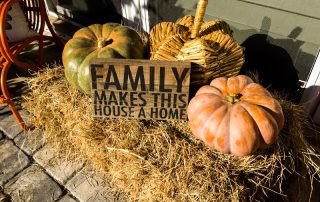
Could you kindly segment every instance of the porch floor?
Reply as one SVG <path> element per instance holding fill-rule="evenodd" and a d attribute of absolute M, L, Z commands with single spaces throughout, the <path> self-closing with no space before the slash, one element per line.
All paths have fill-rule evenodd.
<path fill-rule="evenodd" d="M 96 173 L 93 175 L 92 168 L 85 162 L 80 162 L 57 155 L 57 152 L 50 145 L 45 142 L 40 130 L 29 132 L 20 129 L 11 112 L 6 105 L 0 105 L 0 202 L 14 201 L 33 202 L 55 201 L 64 202 L 93 201 L 119 201 L 117 197 L 109 193 L 108 188 L 100 186 L 102 179 L 107 179 Z M 27 112 L 23 110 L 19 104 L 21 100 L 21 95 L 26 92 L 27 88 L 25 81 L 28 77 L 32 76 L 30 72 L 16 68 L 13 65 L 9 73 L 7 82 L 9 86 L 9 90 L 22 115 L 26 118 Z M 54 17 L 50 16 L 51 23 L 59 37 L 65 42 L 70 39 L 74 32 L 80 28 Z M 47 44 L 45 49 L 46 53 L 46 63 L 49 67 L 52 64 L 62 64 L 61 59 L 62 50 L 54 44 Z M 24 59 L 29 60 L 35 59 L 37 55 L 36 51 L 31 50 L 23 55 Z"/>

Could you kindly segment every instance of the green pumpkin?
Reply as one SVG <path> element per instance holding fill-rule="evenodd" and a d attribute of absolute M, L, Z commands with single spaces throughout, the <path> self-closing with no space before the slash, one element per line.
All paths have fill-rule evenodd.
<path fill-rule="evenodd" d="M 115 58 L 138 59 L 144 58 L 145 48 L 142 40 L 139 34 L 134 30 L 116 23 L 107 23 L 105 24 L 96 24 L 80 29 L 74 34 L 73 38 L 68 41 L 65 46 L 62 55 L 62 61 L 64 65 L 65 75 L 69 83 L 79 89 L 87 93 L 91 93 L 91 81 L 89 63 L 92 59 L 99 58 Z"/>

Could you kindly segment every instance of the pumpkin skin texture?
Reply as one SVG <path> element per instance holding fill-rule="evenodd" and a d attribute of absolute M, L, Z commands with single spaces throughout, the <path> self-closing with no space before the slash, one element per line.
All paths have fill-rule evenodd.
<path fill-rule="evenodd" d="M 260 85 L 253 82 L 249 77 L 242 75 L 228 78 L 220 77 L 212 80 L 210 84 L 200 88 L 190 102 L 187 109 L 190 129 L 195 137 L 201 140 L 210 147 L 215 149 L 223 153 L 230 153 L 239 156 L 244 156 L 249 155 L 259 149 L 268 147 L 274 143 L 284 125 L 284 115 L 280 103 L 275 99 L 271 95 L 267 90 Z"/>
<path fill-rule="evenodd" d="M 65 45 L 62 55 L 62 60 L 64 67 L 66 77 L 69 83 L 80 90 L 84 91 L 86 93 L 90 93 L 91 89 L 91 83 L 89 63 L 91 59 L 98 58 L 115 58 L 138 59 L 144 58 L 145 48 L 142 40 L 139 34 L 131 28 L 115 23 L 107 23 L 105 24 L 95 24 L 88 27 L 85 27 L 77 31 L 69 41 Z"/>

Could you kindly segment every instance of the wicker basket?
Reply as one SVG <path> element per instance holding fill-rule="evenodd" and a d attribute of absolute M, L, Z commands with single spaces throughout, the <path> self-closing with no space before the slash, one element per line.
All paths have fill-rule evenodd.
<path fill-rule="evenodd" d="M 214 20 L 207 22 L 203 22 L 203 19 L 208 2 L 208 0 L 199 0 L 195 17 L 188 15 L 184 17 L 175 23 L 171 22 L 162 22 L 153 27 L 150 33 L 151 56 L 151 60 L 189 61 L 192 62 L 191 83 L 201 85 L 208 83 L 208 81 L 214 78 L 222 76 L 230 77 L 238 74 L 244 62 L 244 57 L 243 52 L 239 44 L 233 39 L 231 30 L 229 26 L 226 22 L 219 20 Z"/>

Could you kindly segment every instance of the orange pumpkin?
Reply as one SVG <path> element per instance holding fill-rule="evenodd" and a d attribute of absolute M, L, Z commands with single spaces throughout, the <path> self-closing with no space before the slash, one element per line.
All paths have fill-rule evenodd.
<path fill-rule="evenodd" d="M 251 154 L 260 148 L 265 148 L 274 143 L 277 138 L 280 131 L 283 127 L 284 123 L 284 117 L 281 106 L 277 100 L 273 98 L 269 92 L 259 84 L 255 83 L 248 77 L 243 75 L 228 78 L 222 77 L 217 78 L 211 81 L 210 85 L 203 86 L 197 92 L 188 105 L 187 112 L 189 120 L 189 125 L 194 136 L 203 141 L 209 146 L 223 153 L 231 153 L 238 156 L 243 156 Z"/>

